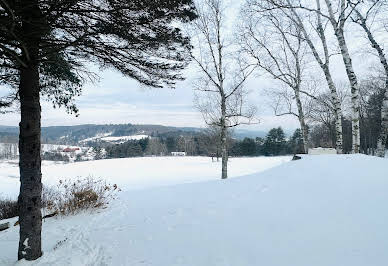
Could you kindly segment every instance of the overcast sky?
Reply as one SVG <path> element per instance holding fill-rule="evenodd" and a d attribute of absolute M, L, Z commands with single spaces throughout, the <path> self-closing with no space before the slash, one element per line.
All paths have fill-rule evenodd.
<path fill-rule="evenodd" d="M 146 124 L 156 124 L 176 126 L 205 127 L 204 123 L 200 115 L 193 105 L 193 82 L 196 74 L 192 67 L 186 72 L 187 80 L 179 83 L 175 89 L 151 89 L 142 87 L 136 82 L 114 71 L 106 71 L 98 73 L 102 80 L 95 84 L 89 83 L 84 86 L 82 95 L 75 100 L 80 111 L 80 117 L 67 114 L 64 109 L 54 110 L 49 103 L 42 103 L 42 126 L 87 124 L 92 123 L 96 124 L 121 123 Z M 251 92 L 250 101 L 258 107 L 257 117 L 260 123 L 244 127 L 249 129 L 266 131 L 273 127 L 281 126 L 286 129 L 290 130 L 298 127 L 298 121 L 293 117 L 275 117 L 272 110 L 268 105 L 269 100 L 263 94 L 263 90 L 271 86 L 271 82 L 268 78 L 255 76 L 250 79 L 246 86 Z M 333 67 L 336 80 L 346 82 L 342 59 L 338 56 L 334 60 Z M 18 125 L 20 118 L 18 113 L 0 115 L 0 125 Z M 372 64 L 365 62 L 365 54 L 354 54 L 355 69 L 359 72 L 363 71 Z M 5 95 L 6 89 L 0 87 L 0 95 Z M 350 47 L 360 45 L 360 43 L 350 43 Z"/>
<path fill-rule="evenodd" d="M 53 109 L 50 103 L 42 102 L 42 126 L 65 125 L 73 125 L 90 123 L 101 124 L 114 123 L 157 124 L 173 126 L 185 126 L 204 127 L 201 115 L 200 115 L 193 105 L 193 91 L 191 83 L 194 81 L 193 75 L 183 82 L 178 83 L 176 89 L 165 88 L 159 89 L 153 89 L 142 87 L 136 82 L 114 71 L 106 71 L 98 73 L 101 78 L 100 82 L 93 84 L 89 83 L 85 85 L 82 95 L 76 99 L 76 103 L 80 110 L 80 116 L 76 117 L 72 115 L 67 114 L 64 109 Z M 266 105 L 266 101 L 261 94 L 261 88 L 265 85 L 266 81 L 260 80 L 253 78 L 247 85 L 251 91 L 251 100 L 258 107 L 259 111 L 258 118 L 261 123 L 246 127 L 255 130 L 266 130 L 273 127 L 282 125 L 287 128 L 293 128 L 297 127 L 297 121 L 286 117 L 280 118 L 274 117 L 271 110 Z M 18 125 L 20 117 L 19 113 L 1 114 L 1 125 L 10 125 L 14 126 Z M 3 93 L 7 90 L 2 88 Z"/>

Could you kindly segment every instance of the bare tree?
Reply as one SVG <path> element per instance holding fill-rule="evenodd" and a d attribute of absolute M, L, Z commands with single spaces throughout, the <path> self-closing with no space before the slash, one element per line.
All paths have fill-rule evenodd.
<path fill-rule="evenodd" d="M 314 100 L 310 107 L 310 118 L 313 123 L 321 124 L 326 128 L 329 133 L 331 139 L 333 139 L 332 145 L 334 142 L 338 143 L 337 117 L 336 107 L 339 101 L 339 106 L 346 106 L 345 102 L 349 99 L 347 91 L 349 86 L 335 85 L 337 92 L 336 91 L 337 96 L 334 100 L 331 92 L 329 93 L 324 92 L 317 95 Z M 342 139 L 342 129 L 341 132 L 341 153 L 343 152 Z M 337 145 L 337 153 L 338 151 L 338 147 Z M 341 126 L 342 128 L 342 121 Z"/>
<path fill-rule="evenodd" d="M 336 146 L 337 153 L 343 153 L 342 120 L 342 109 L 341 102 L 338 95 L 336 86 L 333 80 L 330 68 L 330 59 L 332 54 L 330 54 L 326 34 L 326 29 L 321 12 L 320 0 L 316 0 L 316 7 L 318 12 L 313 13 L 313 17 L 317 17 L 315 21 L 305 21 L 304 17 L 295 8 L 287 9 L 282 9 L 284 15 L 295 21 L 302 31 L 304 38 L 311 50 L 313 56 L 316 61 L 323 72 L 327 84 L 330 91 L 330 95 L 335 124 Z M 315 44 L 313 34 L 315 33 L 318 37 L 319 41 Z M 287 4 L 291 5 L 290 0 L 287 0 Z"/>
<path fill-rule="evenodd" d="M 241 32 L 241 40 L 242 48 L 259 68 L 276 80 L 285 85 L 273 95 L 276 102 L 275 107 L 275 114 L 279 116 L 286 115 L 293 115 L 298 118 L 302 132 L 304 151 L 308 152 L 308 128 L 306 124 L 306 120 L 304 108 L 302 102 L 302 95 L 307 95 L 313 97 L 310 93 L 303 89 L 304 74 L 307 63 L 306 51 L 307 47 L 303 39 L 301 29 L 294 21 L 285 19 L 278 10 L 267 10 L 263 12 L 265 10 L 252 10 L 249 3 L 243 11 L 244 16 L 246 19 Z M 297 111 L 293 111 L 293 105 L 295 102 Z M 291 88 L 291 93 L 287 90 Z"/>
<path fill-rule="evenodd" d="M 315 12 L 319 13 L 321 17 L 326 17 L 330 23 L 334 31 L 340 50 L 345 67 L 348 79 L 350 83 L 351 91 L 352 113 L 352 153 L 360 153 L 360 111 L 359 88 L 357 77 L 354 71 L 353 65 L 346 40 L 344 34 L 345 23 L 347 19 L 351 14 L 351 10 L 347 4 L 346 5 L 346 0 L 324 0 L 326 7 L 327 11 L 327 15 L 322 12 L 319 8 L 315 9 Z M 338 12 L 333 9 L 333 1 L 339 8 Z"/>
<path fill-rule="evenodd" d="M 271 10 L 277 8 L 284 8 L 294 10 L 302 9 L 303 10 L 318 14 L 318 18 L 325 18 L 333 28 L 335 37 L 336 37 L 341 55 L 344 63 L 347 76 L 351 87 L 352 113 L 352 149 L 353 153 L 359 153 L 360 149 L 360 115 L 359 86 L 357 77 L 354 71 L 353 65 L 348 47 L 344 34 L 346 22 L 351 15 L 353 9 L 347 4 L 347 0 L 323 0 L 326 7 L 324 11 L 321 7 L 320 0 L 315 1 L 316 6 L 313 6 L 307 2 L 303 1 L 303 3 L 299 0 L 269 0 L 275 6 L 267 10 Z M 333 6 L 338 7 L 338 10 L 333 8 Z"/>
<path fill-rule="evenodd" d="M 371 29 L 371 25 L 368 25 L 369 20 L 374 21 L 377 15 L 381 9 L 382 5 L 386 4 L 386 1 L 381 1 L 379 0 L 363 2 L 365 1 L 359 1 L 353 2 L 348 0 L 348 4 L 352 6 L 354 15 L 352 17 L 352 21 L 358 24 L 364 31 L 368 39 L 371 46 L 377 53 L 380 62 L 384 70 L 385 78 L 385 87 L 383 93 L 384 97 L 382 102 L 381 111 L 381 121 L 380 134 L 377 143 L 377 154 L 380 158 L 385 156 L 385 145 L 387 141 L 388 135 L 388 65 L 387 58 L 384 51 L 382 44 L 377 41 Z M 361 10 L 366 10 L 363 14 Z"/>
<path fill-rule="evenodd" d="M 247 104 L 247 92 L 243 86 L 248 77 L 254 69 L 238 58 L 235 53 L 236 47 L 227 40 L 228 32 L 231 36 L 231 30 L 227 28 L 225 21 L 225 11 L 226 7 L 222 0 L 204 0 L 197 3 L 197 12 L 198 18 L 193 24 L 191 31 L 194 44 L 196 51 L 192 54 L 192 58 L 198 67 L 201 74 L 196 85 L 196 97 L 195 104 L 202 114 L 207 125 L 219 128 L 220 132 L 222 161 L 222 180 L 227 178 L 228 149 L 227 144 L 227 130 L 242 124 L 250 124 L 253 120 L 255 112 L 255 108 Z"/>

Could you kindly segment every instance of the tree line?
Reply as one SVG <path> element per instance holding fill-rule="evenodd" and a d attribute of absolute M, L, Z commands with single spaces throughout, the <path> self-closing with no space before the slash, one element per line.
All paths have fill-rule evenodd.
<path fill-rule="evenodd" d="M 147 138 L 139 140 L 130 140 L 124 143 L 119 144 L 95 143 L 93 149 L 96 155 L 96 159 L 117 158 L 139 157 L 146 156 L 170 156 L 172 152 L 185 152 L 187 156 L 198 156 L 221 157 L 222 153 L 221 144 L 218 136 L 207 134 L 199 134 L 195 136 L 176 136 Z M 227 138 L 228 152 L 228 156 L 271 156 L 295 154 L 303 152 L 303 142 L 300 129 L 297 129 L 291 137 L 287 138 L 282 128 L 272 128 L 265 137 L 245 138 L 241 140 L 230 137 Z"/>

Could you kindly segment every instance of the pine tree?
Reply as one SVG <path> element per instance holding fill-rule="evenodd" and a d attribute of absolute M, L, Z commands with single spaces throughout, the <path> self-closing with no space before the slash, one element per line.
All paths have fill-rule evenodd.
<path fill-rule="evenodd" d="M 68 107 L 69 112 L 77 112 L 72 100 L 80 92 L 83 80 L 90 77 L 85 63 L 93 62 L 104 68 L 110 67 L 143 84 L 154 87 L 173 86 L 176 80 L 182 79 L 180 72 L 186 65 L 189 57 L 190 43 L 177 26 L 181 22 L 185 23 L 196 18 L 194 7 L 191 0 L 101 0 L 97 1 L 81 0 L 1 0 L 0 5 L 0 85 L 4 84 L 14 90 L 14 95 L 18 95 L 20 102 L 21 116 L 19 140 L 20 158 L 20 175 L 21 185 L 19 198 L 20 234 L 18 259 L 34 260 L 41 256 L 41 193 L 42 189 L 41 178 L 41 112 L 40 101 L 41 95 L 46 95 L 55 105 Z"/>
<path fill-rule="evenodd" d="M 286 152 L 286 144 L 285 135 L 283 129 L 280 127 L 276 128 L 274 128 L 270 130 L 266 137 L 264 145 L 264 151 L 265 155 L 278 155 L 285 154 Z"/>

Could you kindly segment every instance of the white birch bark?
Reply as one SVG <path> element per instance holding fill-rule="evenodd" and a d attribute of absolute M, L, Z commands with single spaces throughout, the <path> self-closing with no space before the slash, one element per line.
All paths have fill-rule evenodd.
<path fill-rule="evenodd" d="M 301 129 L 302 133 L 302 137 L 304 149 L 304 151 L 306 154 L 308 153 L 309 143 L 308 129 L 305 121 L 305 117 L 301 99 L 300 94 L 300 88 L 302 81 L 302 73 L 301 64 L 303 61 L 302 57 L 301 59 L 300 51 L 302 46 L 301 31 L 297 29 L 297 33 L 296 36 L 298 36 L 298 48 L 294 50 L 290 43 L 287 40 L 286 43 L 287 43 L 289 48 L 295 59 L 296 75 L 296 85 L 293 87 L 295 95 L 295 99 L 298 111 L 298 116 Z M 286 38 L 285 34 L 283 38 Z"/>
<path fill-rule="evenodd" d="M 221 142 L 222 170 L 221 178 L 225 180 L 228 176 L 227 171 L 228 158 L 227 139 L 226 110 L 226 102 L 225 97 L 226 96 L 222 95 L 221 116 Z"/>
<path fill-rule="evenodd" d="M 324 55 L 324 61 L 320 56 L 317 48 L 312 41 L 311 38 L 306 29 L 303 22 L 298 14 L 295 9 L 291 9 L 292 14 L 295 21 L 300 28 L 309 47 L 314 57 L 324 74 L 327 84 L 329 88 L 333 106 L 333 111 L 335 120 L 336 146 L 337 153 L 342 154 L 343 152 L 343 145 L 342 122 L 342 111 L 341 102 L 338 96 L 337 89 L 331 75 L 330 67 L 330 59 L 328 47 L 326 38 L 323 26 L 321 14 L 320 0 L 316 0 L 317 10 L 317 25 L 316 29 L 318 33 L 323 49 Z M 288 4 L 291 5 L 290 1 L 288 0 Z"/>
<path fill-rule="evenodd" d="M 307 155 L 308 152 L 309 146 L 309 142 L 308 129 L 305 120 L 305 118 L 302 103 L 300 97 L 300 91 L 299 87 L 294 90 L 295 94 L 295 99 L 298 111 L 298 119 L 300 124 L 302 135 L 302 139 L 303 143 L 304 151 Z"/>
<path fill-rule="evenodd" d="M 385 90 L 383 102 L 381 108 L 381 129 L 377 144 L 377 154 L 380 158 L 385 156 L 385 145 L 387 141 L 388 137 L 388 91 L 387 86 L 388 80 L 386 80 L 386 90 Z"/>
<path fill-rule="evenodd" d="M 344 27 L 346 18 L 345 13 L 346 5 L 345 0 L 340 0 L 340 13 L 338 21 L 336 20 L 332 6 L 331 0 L 325 0 L 329 15 L 329 20 L 334 30 L 339 46 L 349 82 L 350 82 L 351 90 L 352 130 L 352 153 L 360 153 L 360 105 L 359 86 L 357 78 L 354 71 L 352 61 L 344 35 Z"/>

